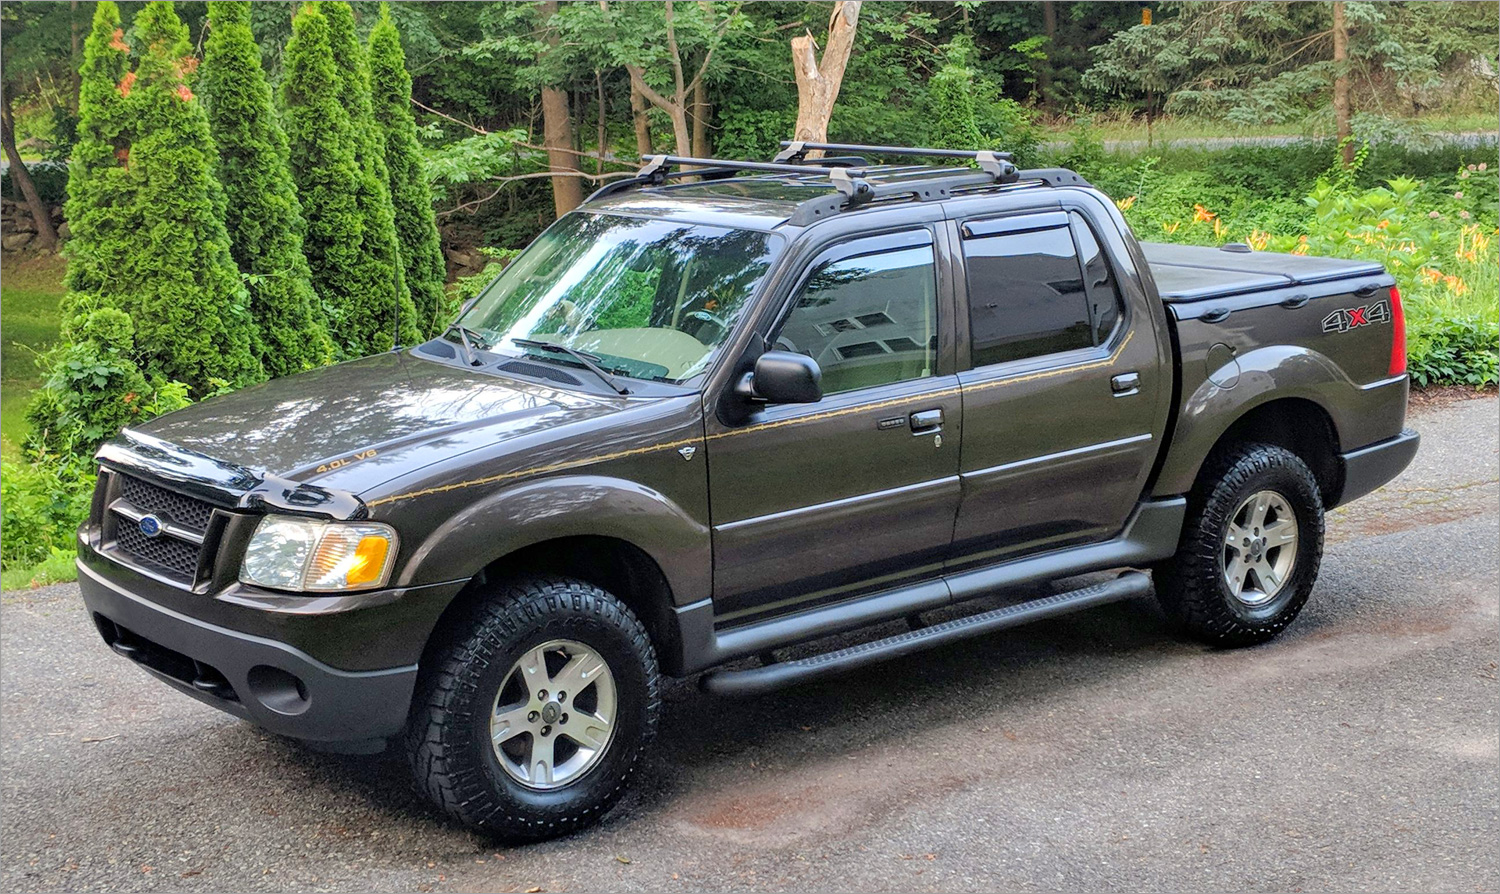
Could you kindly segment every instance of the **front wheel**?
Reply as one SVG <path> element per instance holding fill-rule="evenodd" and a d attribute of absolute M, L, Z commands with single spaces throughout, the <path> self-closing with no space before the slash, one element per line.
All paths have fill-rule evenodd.
<path fill-rule="evenodd" d="M 1315 583 L 1321 558 L 1324 525 L 1322 497 L 1313 474 L 1298 456 L 1280 447 L 1249 444 L 1220 456 L 1207 468 L 1189 502 L 1189 512 L 1176 556 L 1159 570 L 1157 594 L 1167 615 L 1190 636 L 1215 645 L 1232 646 L 1252 645 L 1272 639 L 1298 616 Z"/>
<path fill-rule="evenodd" d="M 418 785 L 438 806 L 463 823 L 509 841 L 536 840 L 560 835 L 598 820 L 621 796 L 642 752 L 654 736 L 659 708 L 657 662 L 645 628 L 628 607 L 606 591 L 579 580 L 545 578 L 517 582 L 504 587 L 449 631 L 447 647 L 421 679 L 407 734 L 408 752 Z"/>

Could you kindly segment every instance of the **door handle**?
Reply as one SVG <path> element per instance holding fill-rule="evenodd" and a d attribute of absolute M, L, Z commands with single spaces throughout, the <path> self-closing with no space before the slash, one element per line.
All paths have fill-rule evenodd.
<path fill-rule="evenodd" d="M 1116 397 L 1133 395 L 1139 392 L 1140 376 L 1138 372 L 1129 372 L 1114 376 L 1111 380 L 1112 391 Z"/>
<path fill-rule="evenodd" d="M 913 434 L 924 434 L 941 431 L 944 416 L 941 408 L 915 412 L 909 416 L 910 428 Z"/>

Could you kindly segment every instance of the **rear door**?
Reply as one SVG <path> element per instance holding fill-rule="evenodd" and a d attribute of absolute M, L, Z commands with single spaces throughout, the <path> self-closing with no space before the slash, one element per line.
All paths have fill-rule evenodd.
<path fill-rule="evenodd" d="M 961 475 L 963 495 L 955 532 L 952 566 L 984 564 L 1014 555 L 1109 538 L 1122 528 L 1145 486 L 1162 434 L 1172 382 L 1155 336 L 1156 330 L 1134 276 L 1128 278 L 1134 300 L 1127 302 L 1117 261 L 1126 253 L 1106 251 L 1101 233 L 1119 240 L 1118 232 L 1094 226 L 1075 210 L 1054 210 L 994 218 L 977 217 L 955 222 L 952 234 L 959 242 L 960 291 L 960 357 L 967 347 L 967 368 L 960 372 L 965 418 Z"/>
<path fill-rule="evenodd" d="M 708 455 L 714 551 L 715 615 L 726 621 L 853 596 L 915 578 L 939 574 L 949 546 L 959 497 L 960 402 L 951 349 L 953 338 L 940 296 L 951 296 L 947 268 L 936 264 L 934 229 L 926 226 L 836 244 L 813 259 L 795 283 L 768 338 L 776 349 L 806 353 L 821 365 L 824 398 L 815 404 L 761 406 L 736 425 L 709 420 Z"/>

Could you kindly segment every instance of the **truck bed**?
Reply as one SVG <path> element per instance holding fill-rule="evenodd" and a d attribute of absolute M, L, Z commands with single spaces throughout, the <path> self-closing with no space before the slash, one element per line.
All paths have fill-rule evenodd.
<path fill-rule="evenodd" d="M 1200 301 L 1294 286 L 1328 282 L 1347 278 L 1383 274 L 1381 265 L 1373 262 L 1256 251 L 1239 251 L 1199 246 L 1143 242 L 1142 246 L 1162 299 L 1169 304 Z"/>

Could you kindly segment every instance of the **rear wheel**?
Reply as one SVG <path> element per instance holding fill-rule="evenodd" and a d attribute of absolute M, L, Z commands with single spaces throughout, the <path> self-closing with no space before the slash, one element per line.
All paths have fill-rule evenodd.
<path fill-rule="evenodd" d="M 506 585 L 450 631 L 448 645 L 422 677 L 407 734 L 408 751 L 418 786 L 439 806 L 463 823 L 513 842 L 553 837 L 594 822 L 620 798 L 642 752 L 654 737 L 659 705 L 656 657 L 644 627 L 627 606 L 606 591 L 582 581 L 546 577 Z"/>
<path fill-rule="evenodd" d="M 1315 477 L 1302 460 L 1286 449 L 1267 445 L 1245 445 L 1215 458 L 1190 498 L 1189 513 L 1176 557 L 1158 571 L 1158 596 L 1169 617 L 1189 635 L 1214 645 L 1233 646 L 1257 644 L 1273 638 L 1297 617 L 1311 592 L 1320 565 L 1324 522 L 1321 496 Z"/>

